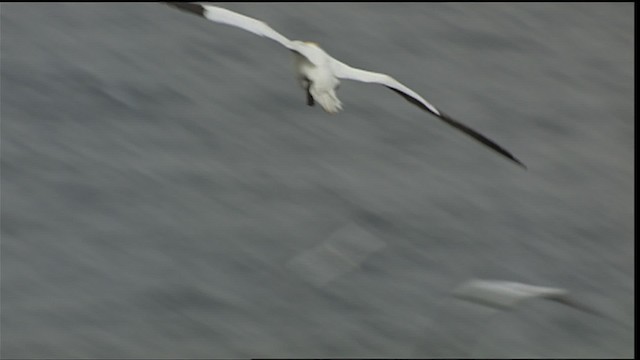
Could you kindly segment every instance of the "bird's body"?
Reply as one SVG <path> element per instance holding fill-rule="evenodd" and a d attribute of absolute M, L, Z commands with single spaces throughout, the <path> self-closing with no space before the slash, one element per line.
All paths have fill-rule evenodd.
<path fill-rule="evenodd" d="M 342 102 L 337 98 L 336 91 L 340 83 L 339 79 L 334 75 L 330 68 L 330 56 L 315 43 L 307 42 L 298 42 L 298 46 L 306 48 L 306 57 L 294 51 L 296 74 L 298 81 L 307 93 L 308 101 L 308 105 L 313 106 L 316 101 L 327 113 L 334 114 L 342 110 Z M 313 56 L 314 62 L 310 61 L 307 56 Z"/>
<path fill-rule="evenodd" d="M 458 298 L 499 309 L 510 309 L 524 301 L 537 298 L 551 300 L 580 310 L 595 315 L 605 317 L 601 312 L 573 298 L 567 290 L 559 288 L 538 286 L 516 282 L 496 280 L 483 280 L 476 279 L 465 282 L 452 293 Z"/>
<path fill-rule="evenodd" d="M 290 50 L 294 53 L 295 61 L 296 78 L 306 93 L 307 105 L 312 106 L 318 103 L 327 113 L 334 114 L 342 110 L 342 103 L 338 98 L 336 92 L 340 84 L 340 79 L 346 79 L 383 85 L 397 93 L 413 104 L 436 116 L 446 123 L 456 128 L 521 166 L 526 167 L 522 163 L 506 150 L 481 134 L 465 125 L 451 118 L 436 108 L 415 92 L 388 75 L 364 70 L 351 67 L 330 56 L 317 43 L 288 39 L 271 28 L 264 22 L 215 6 L 196 3 L 181 3 L 177 2 L 167 4 L 180 9 L 198 15 L 212 21 L 238 27 L 258 35 L 272 39 Z"/>

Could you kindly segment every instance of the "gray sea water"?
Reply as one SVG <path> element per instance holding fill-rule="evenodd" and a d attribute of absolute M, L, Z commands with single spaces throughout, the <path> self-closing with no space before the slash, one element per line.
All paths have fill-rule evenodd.
<path fill-rule="evenodd" d="M 455 118 L 480 131 L 514 153 L 530 168 L 526 172 L 381 86 L 344 81 L 339 91 L 345 110 L 334 117 L 305 104 L 305 95 L 294 80 L 291 54 L 277 44 L 238 29 L 212 23 L 157 3 L 3 3 L 0 8 L 1 238 L 1 355 L 3 359 L 26 358 L 465 357 L 632 357 L 634 353 L 634 4 L 626 3 L 461 4 L 455 3 L 234 3 L 221 5 L 264 21 L 290 38 L 315 41 L 332 55 L 353 66 L 389 73 Z M 450 292 L 472 278 L 507 280 L 568 289 L 575 297 L 606 314 L 605 320 L 547 300 L 530 300 L 510 311 L 491 313 L 481 306 L 454 299 Z"/>

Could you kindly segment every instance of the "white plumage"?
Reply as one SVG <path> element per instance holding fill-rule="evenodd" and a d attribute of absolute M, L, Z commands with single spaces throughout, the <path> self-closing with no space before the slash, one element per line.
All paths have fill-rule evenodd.
<path fill-rule="evenodd" d="M 514 282 L 490 280 L 471 280 L 462 285 L 453 292 L 458 297 L 492 306 L 508 308 L 514 306 L 518 303 L 524 300 L 538 297 L 558 300 L 567 297 L 568 293 L 565 289 L 536 286 Z"/>
<path fill-rule="evenodd" d="M 299 82 L 307 94 L 307 104 L 312 106 L 317 102 L 327 113 L 334 114 L 342 110 L 342 104 L 335 93 L 342 79 L 346 79 L 383 85 L 394 91 L 415 105 L 431 113 L 450 125 L 458 129 L 519 165 L 526 168 L 523 164 L 509 152 L 491 140 L 465 125 L 453 119 L 439 110 L 414 91 L 388 75 L 354 68 L 335 59 L 328 54 L 315 43 L 296 40 L 290 40 L 271 28 L 266 23 L 226 9 L 210 5 L 195 3 L 177 3 L 167 3 L 179 9 L 190 12 L 215 22 L 238 27 L 258 35 L 269 38 L 279 43 L 293 52 L 296 58 L 296 75 Z"/>
<path fill-rule="evenodd" d="M 597 316 L 604 316 L 598 311 L 572 298 L 567 290 L 559 288 L 538 286 L 515 282 L 496 280 L 477 280 L 469 280 L 457 288 L 453 293 L 456 297 L 488 306 L 500 309 L 509 309 L 514 307 L 524 301 L 537 298 L 552 300 Z"/>

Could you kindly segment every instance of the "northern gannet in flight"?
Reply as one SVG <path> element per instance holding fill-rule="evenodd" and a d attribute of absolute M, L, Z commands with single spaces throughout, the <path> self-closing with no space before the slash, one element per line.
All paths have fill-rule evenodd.
<path fill-rule="evenodd" d="M 456 297 L 488 306 L 498 309 L 509 309 L 526 300 L 536 298 L 541 298 L 555 301 L 591 314 L 600 316 L 604 315 L 586 305 L 571 298 L 567 290 L 559 288 L 537 286 L 521 283 L 508 281 L 492 280 L 481 280 L 475 279 L 464 283 L 456 289 L 453 293 Z"/>
<path fill-rule="evenodd" d="M 354 68 L 339 61 L 330 56 L 315 43 L 295 40 L 290 40 L 274 30 L 265 23 L 255 19 L 220 7 L 196 3 L 166 2 L 171 6 L 200 16 L 211 21 L 238 27 L 258 35 L 272 39 L 290 50 L 295 54 L 297 78 L 301 85 L 305 89 L 307 98 L 307 105 L 312 106 L 318 102 L 327 113 L 334 114 L 342 109 L 342 102 L 337 98 L 336 91 L 340 83 L 339 79 L 346 79 L 379 84 L 383 85 L 397 93 L 413 104 L 434 115 L 443 121 L 468 135 L 526 169 L 526 166 L 505 149 L 483 135 L 443 113 L 424 99 L 418 94 L 401 83 L 388 75 Z"/>

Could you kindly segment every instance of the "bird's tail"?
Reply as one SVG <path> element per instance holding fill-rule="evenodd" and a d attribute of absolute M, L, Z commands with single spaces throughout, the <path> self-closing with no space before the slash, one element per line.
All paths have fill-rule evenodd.
<path fill-rule="evenodd" d="M 317 103 L 319 103 L 324 110 L 329 113 L 334 114 L 342 110 L 342 104 L 340 100 L 336 97 L 335 91 L 332 90 L 323 92 L 315 92 L 311 88 L 311 94 Z"/>

